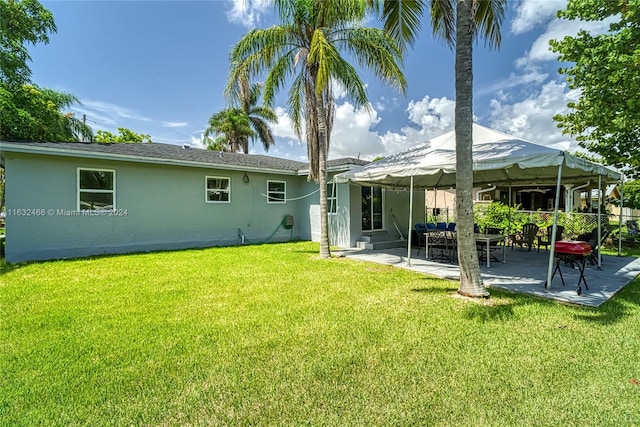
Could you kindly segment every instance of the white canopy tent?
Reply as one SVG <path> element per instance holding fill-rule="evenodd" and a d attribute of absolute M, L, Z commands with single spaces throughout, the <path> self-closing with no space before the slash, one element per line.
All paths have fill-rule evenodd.
<path fill-rule="evenodd" d="M 556 185 L 558 195 L 561 182 L 567 184 L 582 184 L 591 179 L 596 180 L 601 184 L 618 182 L 622 175 L 604 166 L 572 155 L 563 151 L 546 147 L 475 124 L 473 128 L 473 165 L 474 187 L 489 185 Z M 405 151 L 370 164 L 334 176 L 335 182 L 347 182 L 363 186 L 374 186 L 410 189 L 412 194 L 414 189 L 455 188 L 456 167 L 455 132 L 451 131 Z M 549 286 L 555 246 L 551 244 L 548 280 Z M 555 241 L 556 228 L 555 226 L 559 200 L 556 196 L 553 233 L 551 241 Z M 410 254 L 411 244 L 408 238 L 408 258 L 410 264 Z M 409 229 L 413 219 L 409 217 Z"/>

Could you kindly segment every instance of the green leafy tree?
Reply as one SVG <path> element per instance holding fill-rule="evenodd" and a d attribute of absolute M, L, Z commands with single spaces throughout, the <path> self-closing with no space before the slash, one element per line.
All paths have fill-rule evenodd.
<path fill-rule="evenodd" d="M 579 101 L 568 103 L 569 113 L 554 117 L 564 134 L 574 135 L 581 146 L 600 155 L 607 164 L 626 169 L 629 175 L 640 177 L 640 77 L 638 69 L 640 62 L 640 4 L 634 0 L 598 1 L 592 0 L 569 0 L 566 9 L 559 12 L 558 16 L 563 19 L 594 21 L 613 20 L 607 33 L 595 35 L 583 29 L 574 37 L 567 36 L 561 40 L 552 40 L 550 44 L 553 51 L 559 53 L 559 60 L 574 64 L 559 71 L 566 75 L 569 87 L 580 90 Z"/>
<path fill-rule="evenodd" d="M 243 148 L 246 141 L 255 134 L 251 126 L 251 122 L 248 115 L 238 108 L 228 108 L 213 115 L 209 121 L 209 125 L 204 134 L 204 143 L 207 148 L 211 150 L 237 152 Z"/>
<path fill-rule="evenodd" d="M 0 114 L 2 118 L 0 122 L 0 139 L 16 141 L 55 141 L 64 142 L 90 140 L 92 133 L 92 129 L 69 113 L 60 113 L 79 101 L 71 94 L 60 92 L 30 84 L 15 86 L 11 89 L 4 83 L 0 83 Z"/>
<path fill-rule="evenodd" d="M 118 136 L 108 131 L 98 130 L 93 138 L 94 142 L 107 143 L 151 143 L 152 141 L 150 135 L 146 134 L 140 134 L 133 131 L 127 128 L 118 127 Z"/>
<path fill-rule="evenodd" d="M 474 38 L 483 37 L 490 47 L 498 47 L 501 41 L 500 28 L 506 6 L 506 0 L 431 0 L 430 5 L 431 24 L 434 35 L 443 40 L 450 46 L 455 46 L 455 78 L 456 95 L 455 118 L 456 144 L 456 211 L 458 242 L 458 256 L 460 267 L 460 284 L 458 293 L 476 297 L 488 295 L 481 278 L 474 238 L 473 209 L 473 169 L 472 156 L 473 90 L 472 49 Z M 379 0 L 372 2 L 374 9 L 381 11 L 384 22 L 384 28 L 405 44 L 412 44 L 417 36 L 424 11 L 425 2 L 420 0 Z"/>
<path fill-rule="evenodd" d="M 624 207 L 635 209 L 640 209 L 640 180 L 632 180 L 624 183 L 623 186 L 623 197 Z M 619 200 L 617 204 L 619 205 Z"/>
<path fill-rule="evenodd" d="M 92 133 L 91 129 L 72 115 L 62 111 L 79 102 L 77 98 L 70 94 L 39 87 L 30 81 L 31 73 L 28 63 L 31 59 L 27 46 L 49 42 L 49 34 L 56 31 L 53 15 L 36 0 L 0 0 L 0 118 L 0 139 L 9 140 L 60 141 L 73 141 L 90 139 Z"/>
<path fill-rule="evenodd" d="M 330 257 L 328 237 L 327 204 L 327 162 L 335 105 L 331 87 L 333 80 L 341 85 L 350 96 L 356 107 L 370 109 L 365 86 L 358 74 L 357 70 L 348 60 L 355 60 L 362 68 L 367 68 L 389 85 L 404 91 L 407 83 L 400 69 L 401 53 L 398 44 L 383 29 L 363 27 L 362 23 L 367 12 L 367 0 L 275 0 L 275 6 L 281 22 L 269 28 L 251 30 L 233 48 L 231 54 L 232 66 L 230 82 L 237 81 L 237 77 L 246 73 L 267 73 L 264 98 L 268 104 L 272 101 L 276 92 L 284 87 L 291 80 L 288 93 L 288 107 L 295 131 L 299 138 L 306 141 L 310 167 L 309 178 L 319 183 L 321 236 L 320 257 Z M 302 136 L 303 123 L 305 132 Z"/>
<path fill-rule="evenodd" d="M 30 81 L 31 71 L 27 64 L 31 59 L 26 44 L 49 43 L 49 33 L 56 33 L 56 27 L 53 15 L 36 0 L 0 0 L 0 83 L 6 84 L 10 86 L 20 86 Z"/>

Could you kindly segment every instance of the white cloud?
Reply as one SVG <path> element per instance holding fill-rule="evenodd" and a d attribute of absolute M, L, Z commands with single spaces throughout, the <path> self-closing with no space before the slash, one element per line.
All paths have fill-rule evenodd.
<path fill-rule="evenodd" d="M 165 122 L 161 125 L 164 127 L 171 128 L 180 128 L 185 127 L 189 124 L 186 122 Z"/>
<path fill-rule="evenodd" d="M 346 97 L 347 93 L 343 85 L 339 83 L 339 82 L 333 79 L 331 81 L 331 86 L 333 94 L 335 100 L 338 100 Z"/>
<path fill-rule="evenodd" d="M 340 157 L 357 157 L 371 159 L 378 155 L 378 153 L 384 152 L 384 148 L 381 137 L 372 129 L 380 120 L 376 110 L 372 108 L 369 112 L 362 108 L 356 110 L 350 102 L 336 105 L 334 124 L 331 140 L 330 155 L 331 158 Z"/>
<path fill-rule="evenodd" d="M 539 25 L 544 24 L 555 15 L 557 11 L 566 8 L 567 3 L 566 0 L 522 0 L 516 8 L 516 15 L 511 24 L 511 32 L 514 34 L 521 34 L 527 32 Z"/>
<path fill-rule="evenodd" d="M 203 142 L 204 136 L 204 130 L 201 130 L 197 131 L 191 132 L 190 137 L 190 144 L 196 148 L 200 148 L 204 149 L 205 147 Z"/>
<path fill-rule="evenodd" d="M 226 13 L 227 18 L 231 23 L 243 25 L 247 28 L 252 28 L 257 26 L 260 22 L 261 17 L 271 8 L 273 3 L 272 0 L 227 0 L 227 1 L 231 7 Z"/>
<path fill-rule="evenodd" d="M 549 75 L 540 71 L 538 67 L 532 64 L 524 64 L 522 71 L 518 73 L 512 72 L 508 78 L 499 81 L 491 85 L 475 90 L 474 94 L 478 96 L 489 95 L 499 96 L 497 94 L 501 94 L 500 96 L 509 96 L 506 90 L 525 85 L 541 85 L 549 76 Z"/>
<path fill-rule="evenodd" d="M 576 150 L 577 144 L 573 139 L 561 133 L 552 118 L 555 114 L 564 114 L 568 112 L 567 102 L 577 100 L 578 92 L 574 90 L 568 91 L 565 83 L 551 81 L 542 86 L 540 90 L 521 101 L 510 104 L 500 99 L 492 99 L 490 103 L 490 111 L 489 126 L 493 128 L 538 144 L 571 151 Z"/>
<path fill-rule="evenodd" d="M 85 110 L 90 114 L 100 115 L 117 124 L 118 119 L 125 119 L 149 122 L 153 120 L 140 114 L 129 108 L 106 102 L 82 99 L 81 103 Z"/>
<path fill-rule="evenodd" d="M 387 156 L 407 149 L 414 145 L 444 133 L 453 129 L 453 119 L 455 102 L 446 98 L 431 98 L 426 96 L 418 101 L 410 101 L 406 110 L 409 121 L 416 126 L 405 126 L 398 132 L 387 131 L 382 135 L 373 129 L 381 120 L 377 109 L 373 108 L 370 113 L 363 109 L 357 110 L 349 103 L 345 103 L 337 107 L 332 138 L 331 157 L 357 157 L 370 160 L 379 156 Z"/>
<path fill-rule="evenodd" d="M 293 127 L 291 119 L 286 110 L 282 107 L 276 107 L 274 110 L 278 118 L 278 124 L 271 124 L 270 126 L 275 137 L 282 138 L 290 140 L 297 140 Z"/>
<path fill-rule="evenodd" d="M 615 19 L 611 18 L 603 21 L 588 21 L 590 22 L 559 19 L 555 18 L 548 23 L 545 30 L 532 44 L 531 48 L 520 58 L 515 63 L 517 67 L 524 68 L 533 63 L 544 61 L 553 61 L 557 59 L 558 55 L 550 50 L 549 41 L 553 39 L 560 40 L 567 36 L 576 36 L 580 30 L 585 30 L 595 35 L 607 32 L 610 24 Z"/>
<path fill-rule="evenodd" d="M 455 101 L 445 97 L 435 98 L 427 96 L 419 100 L 411 100 L 408 104 L 406 110 L 408 125 L 403 127 L 397 132 L 387 131 L 382 134 L 374 129 L 382 119 L 379 114 L 380 110 L 374 108 L 369 112 L 363 109 L 356 109 L 348 101 L 337 105 L 330 151 L 330 158 L 353 157 L 369 160 L 379 156 L 386 156 L 403 151 L 415 145 L 452 130 L 454 126 Z M 488 126 L 539 144 L 560 149 L 577 150 L 577 145 L 574 140 L 562 134 L 551 118 L 556 114 L 568 112 L 567 103 L 571 100 L 576 100 L 578 96 L 577 91 L 568 91 L 565 83 L 552 81 L 543 85 L 524 100 L 513 101 L 509 92 L 500 91 L 490 102 L 488 110 Z M 283 108 L 279 107 L 275 109 L 281 122 L 273 128 L 275 135 L 286 140 L 284 145 L 281 139 L 268 154 L 306 161 L 304 146 L 297 141 L 290 126 L 290 120 Z M 294 157 L 290 152 L 298 152 Z"/>
<path fill-rule="evenodd" d="M 420 128 L 420 134 L 427 135 L 440 134 L 452 129 L 454 123 L 455 101 L 444 97 L 440 98 L 432 98 L 426 96 L 418 101 L 411 100 L 408 105 L 407 110 L 409 114 L 409 120 L 413 123 L 417 124 Z"/>

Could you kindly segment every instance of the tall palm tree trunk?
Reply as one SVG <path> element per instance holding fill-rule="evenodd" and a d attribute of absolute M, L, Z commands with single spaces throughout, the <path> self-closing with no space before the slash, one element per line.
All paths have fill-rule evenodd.
<path fill-rule="evenodd" d="M 455 80 L 456 99 L 455 107 L 456 167 L 456 212 L 458 251 L 460 271 L 460 284 L 458 292 L 463 295 L 475 297 L 485 297 L 489 295 L 484 287 L 480 273 L 474 235 L 473 206 L 472 194 L 473 186 L 473 162 L 472 155 L 473 133 L 473 89 L 472 44 L 473 40 L 472 25 L 472 0 L 458 0 L 456 9 Z"/>
<path fill-rule="evenodd" d="M 249 137 L 247 136 L 243 136 L 241 137 L 241 141 L 242 149 L 243 153 L 248 154 L 249 152 Z"/>
<path fill-rule="evenodd" d="M 331 256 L 329 243 L 328 232 L 327 195 L 327 172 L 328 140 L 327 111 L 325 107 L 323 97 L 316 93 L 315 98 L 318 126 L 318 171 L 320 218 L 321 233 L 320 240 L 320 258 L 328 258 Z"/>

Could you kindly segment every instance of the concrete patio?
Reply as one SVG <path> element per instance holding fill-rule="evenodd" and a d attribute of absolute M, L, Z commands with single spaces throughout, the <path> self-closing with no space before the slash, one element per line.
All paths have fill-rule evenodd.
<path fill-rule="evenodd" d="M 481 273 L 486 287 L 533 295 L 566 303 L 594 307 L 598 307 L 630 283 L 640 272 L 640 258 L 604 255 L 601 269 L 587 263 L 584 273 L 589 289 L 582 284 L 582 294 L 578 296 L 577 287 L 580 272 L 577 268 L 573 269 L 567 264 L 561 263 L 561 269 L 566 285 L 563 286 L 560 277 L 556 272 L 549 289 L 545 289 L 544 285 L 547 275 L 549 252 L 542 250 L 540 252 L 506 248 L 506 263 L 492 261 L 490 269 L 482 262 Z M 349 258 L 390 265 L 446 279 L 459 280 L 459 268 L 457 264 L 436 262 L 425 259 L 424 250 L 416 257 L 417 248 L 412 248 L 410 266 L 407 261 L 407 247 L 372 251 L 351 249 L 336 251 Z"/>

